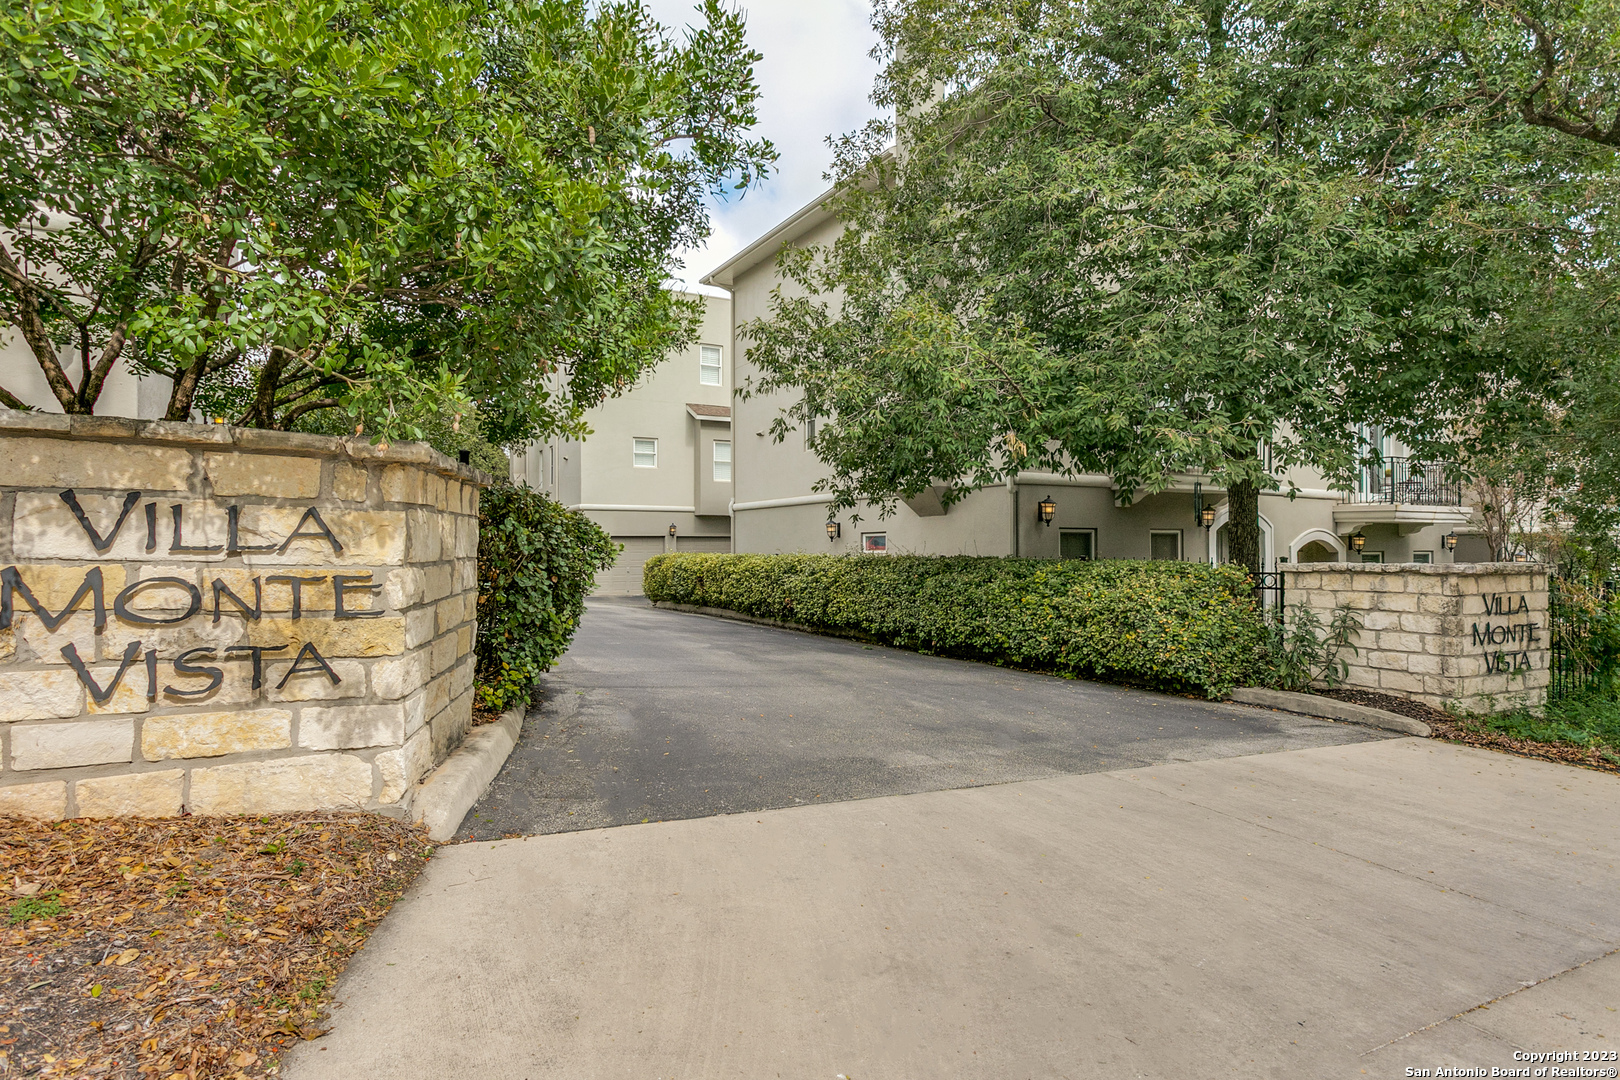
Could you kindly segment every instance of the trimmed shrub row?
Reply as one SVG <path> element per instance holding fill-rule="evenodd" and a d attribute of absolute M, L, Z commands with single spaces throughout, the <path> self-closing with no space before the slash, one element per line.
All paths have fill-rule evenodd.
<path fill-rule="evenodd" d="M 1269 635 L 1242 569 L 1180 562 L 1081 562 L 981 557 L 668 554 L 647 561 L 643 587 L 649 599 L 718 608 L 801 624 L 814 629 L 856 634 L 908 649 L 1081 676 L 1224 696 L 1233 686 L 1265 679 L 1269 668 Z"/>

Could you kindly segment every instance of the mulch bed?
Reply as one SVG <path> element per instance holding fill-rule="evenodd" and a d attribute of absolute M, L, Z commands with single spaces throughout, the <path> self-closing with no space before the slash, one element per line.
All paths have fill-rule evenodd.
<path fill-rule="evenodd" d="M 1470 721 L 1430 705 L 1368 691 L 1340 689 L 1317 692 L 1326 696 L 1407 716 L 1429 724 L 1435 736 L 1445 740 L 1522 756 L 1620 774 L 1620 765 L 1604 755 L 1601 748 L 1564 743 L 1537 742 L 1486 729 Z"/>
<path fill-rule="evenodd" d="M 219 818 L 79 820 L 50 823 L 0 817 L 0 1076 L 127 1078 L 131 1080 L 246 1080 L 269 1075 L 278 1054 L 301 1038 L 318 1037 L 336 976 L 432 854 L 424 831 L 393 819 L 361 813 L 309 813 Z"/>

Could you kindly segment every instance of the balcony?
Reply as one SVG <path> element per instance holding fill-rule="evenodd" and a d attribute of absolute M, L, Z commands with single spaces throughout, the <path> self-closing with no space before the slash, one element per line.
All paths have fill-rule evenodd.
<path fill-rule="evenodd" d="M 1369 524 L 1394 524 L 1405 534 L 1436 524 L 1453 528 L 1468 523 L 1473 511 L 1463 505 L 1461 485 L 1447 477 L 1445 467 L 1404 457 L 1387 457 L 1376 467 L 1364 468 L 1353 490 L 1345 492 L 1333 515 L 1336 525 L 1347 530 Z"/>

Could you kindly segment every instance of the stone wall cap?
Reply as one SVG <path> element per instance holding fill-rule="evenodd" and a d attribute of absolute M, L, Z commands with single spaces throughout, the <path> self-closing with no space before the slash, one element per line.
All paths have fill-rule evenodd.
<path fill-rule="evenodd" d="M 349 458 L 360 462 L 415 464 L 486 487 L 493 481 L 490 474 L 458 462 L 422 443 L 400 442 L 375 444 L 357 439 L 221 425 L 139 420 L 108 416 L 85 416 L 0 409 L 0 438 L 21 436 L 89 440 L 127 440 L 190 447 L 213 447 L 255 452 L 310 453 Z"/>
<path fill-rule="evenodd" d="M 1500 575 L 1506 573 L 1550 573 L 1552 568 L 1548 564 L 1519 562 L 1489 562 L 1434 564 L 1400 563 L 1314 563 L 1286 564 L 1278 568 L 1283 572 L 1308 573 L 1342 573 L 1346 572 L 1377 573 L 1410 573 L 1434 575 Z"/>

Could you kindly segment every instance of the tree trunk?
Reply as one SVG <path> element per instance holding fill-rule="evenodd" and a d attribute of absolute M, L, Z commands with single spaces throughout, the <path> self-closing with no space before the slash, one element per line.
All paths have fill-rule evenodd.
<path fill-rule="evenodd" d="M 1227 524 L 1228 538 L 1227 542 L 1229 561 L 1247 568 L 1253 575 L 1262 571 L 1262 538 L 1258 510 L 1258 487 L 1253 480 L 1239 480 L 1228 483 L 1229 520 Z"/>

